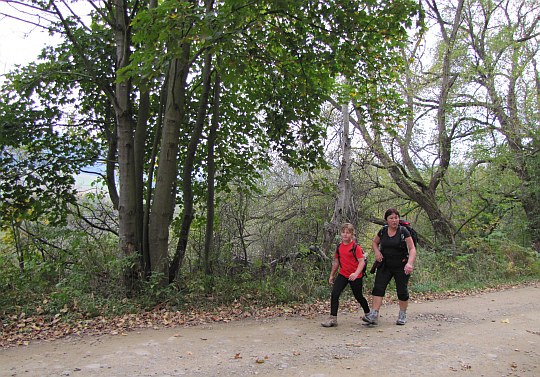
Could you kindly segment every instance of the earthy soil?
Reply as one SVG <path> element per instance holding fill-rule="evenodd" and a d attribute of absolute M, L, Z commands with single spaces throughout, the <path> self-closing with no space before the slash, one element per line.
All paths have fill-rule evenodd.
<path fill-rule="evenodd" d="M 404 326 L 394 325 L 398 310 L 395 304 L 383 306 L 379 325 L 373 328 L 362 325 L 358 313 L 339 313 L 337 328 L 322 328 L 319 323 L 325 318 L 322 314 L 309 317 L 285 317 L 261 320 L 247 319 L 226 323 L 188 327 L 137 330 L 118 335 L 71 337 L 58 340 L 33 342 L 28 345 L 0 350 L 0 376 L 283 376 L 402 376 L 540 376 L 540 284 L 481 293 L 469 296 L 413 302 L 409 306 L 409 322 Z"/>

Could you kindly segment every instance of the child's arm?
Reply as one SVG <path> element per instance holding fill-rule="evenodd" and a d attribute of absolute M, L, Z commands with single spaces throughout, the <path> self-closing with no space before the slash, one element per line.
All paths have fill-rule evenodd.
<path fill-rule="evenodd" d="M 332 286 L 334 279 L 334 277 L 337 272 L 339 265 L 338 259 L 336 255 L 333 260 L 332 265 L 329 280 L 329 282 Z"/>

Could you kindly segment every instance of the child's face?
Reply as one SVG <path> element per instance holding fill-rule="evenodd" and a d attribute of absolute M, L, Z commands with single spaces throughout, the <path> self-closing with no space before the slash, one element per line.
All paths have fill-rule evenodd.
<path fill-rule="evenodd" d="M 353 233 L 348 229 L 343 229 L 341 232 L 341 236 L 342 240 L 344 243 L 348 243 L 352 241 Z"/>

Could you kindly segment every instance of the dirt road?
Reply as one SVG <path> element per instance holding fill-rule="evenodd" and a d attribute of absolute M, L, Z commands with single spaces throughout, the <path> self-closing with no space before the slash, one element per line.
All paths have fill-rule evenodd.
<path fill-rule="evenodd" d="M 485 376 L 540 376 L 540 284 L 478 295 L 410 304 L 409 321 L 406 326 L 395 326 L 397 307 L 393 305 L 382 307 L 379 326 L 371 328 L 362 325 L 357 314 L 340 314 L 338 328 L 321 328 L 320 323 L 325 317 L 301 318 L 279 318 L 267 320 L 248 320 L 187 328 L 133 331 L 124 335 L 74 338 L 32 344 L 28 346 L 0 350 L 0 376 L 253 376 L 309 376 L 313 377 L 336 376 Z"/>

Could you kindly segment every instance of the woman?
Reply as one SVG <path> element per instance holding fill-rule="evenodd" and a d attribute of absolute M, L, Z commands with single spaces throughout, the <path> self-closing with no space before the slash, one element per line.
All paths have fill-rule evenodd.
<path fill-rule="evenodd" d="M 374 252 L 376 261 L 380 263 L 376 273 L 374 285 L 372 292 L 373 299 L 371 312 L 362 319 L 369 324 L 378 324 L 379 310 L 382 304 L 386 289 L 392 278 L 394 278 L 399 304 L 399 313 L 396 325 L 404 325 L 407 320 L 406 312 L 409 298 L 408 285 L 409 278 L 414 268 L 414 264 L 416 256 L 416 251 L 414 243 L 410 233 L 407 228 L 399 225 L 400 217 L 399 213 L 396 209 L 392 208 L 386 211 L 384 217 L 387 224 L 377 234 L 372 243 L 372 248 Z"/>

